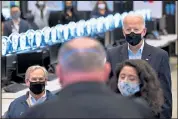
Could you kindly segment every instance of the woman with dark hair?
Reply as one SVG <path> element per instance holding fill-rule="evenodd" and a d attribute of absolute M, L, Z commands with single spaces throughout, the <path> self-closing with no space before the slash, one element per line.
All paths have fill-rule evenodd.
<path fill-rule="evenodd" d="M 102 16 L 105 17 L 112 13 L 108 8 L 106 1 L 97 1 L 95 6 L 92 12 L 91 13 L 91 18 L 98 18 Z M 94 37 L 97 39 L 101 42 L 101 44 L 105 45 L 105 33 L 102 33 L 98 34 Z"/>
<path fill-rule="evenodd" d="M 111 79 L 111 82 L 109 82 L 109 87 L 110 85 L 111 89 L 117 93 L 119 93 L 124 96 L 129 96 L 133 98 L 138 98 L 147 103 L 149 107 L 151 107 L 152 110 L 156 118 L 162 118 L 160 114 L 161 110 L 162 107 L 164 103 L 164 99 L 162 90 L 160 86 L 160 83 L 157 77 L 156 73 L 152 68 L 146 61 L 138 59 L 134 59 L 130 60 L 127 60 L 117 66 L 116 68 L 115 75 L 116 73 L 116 78 Z"/>
<path fill-rule="evenodd" d="M 110 14 L 111 14 L 111 12 L 108 8 L 106 1 L 97 1 L 93 11 L 91 13 L 91 18 L 97 18 L 101 16 L 107 17 L 106 16 Z"/>
<path fill-rule="evenodd" d="M 61 24 L 68 24 L 68 23 L 73 21 L 76 22 L 79 20 L 78 16 L 75 11 L 73 6 L 72 1 L 65 1 L 65 6 L 63 14 L 62 12 Z"/>

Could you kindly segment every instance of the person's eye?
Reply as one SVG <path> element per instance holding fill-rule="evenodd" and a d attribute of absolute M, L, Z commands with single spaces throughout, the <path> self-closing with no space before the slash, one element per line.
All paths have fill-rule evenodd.
<path fill-rule="evenodd" d="M 126 29 L 126 31 L 131 31 L 131 29 Z"/>
<path fill-rule="evenodd" d="M 131 81 L 135 81 L 137 79 L 133 78 L 128 79 Z"/>
<path fill-rule="evenodd" d="M 125 76 L 121 76 L 120 79 L 123 79 L 121 80 L 125 79 Z"/>

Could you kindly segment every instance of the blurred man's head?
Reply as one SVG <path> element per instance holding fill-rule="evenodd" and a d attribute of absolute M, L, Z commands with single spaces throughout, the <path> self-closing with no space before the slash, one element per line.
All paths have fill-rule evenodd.
<path fill-rule="evenodd" d="M 13 20 L 18 20 L 19 19 L 21 14 L 20 9 L 19 7 L 14 5 L 15 6 L 11 6 L 11 16 Z"/>
<path fill-rule="evenodd" d="M 124 17 L 123 22 L 123 32 L 125 37 L 127 41 L 130 45 L 135 46 L 139 44 L 145 35 L 146 33 L 145 22 L 143 16 L 140 15 L 135 13 L 136 14 L 129 14 Z"/>
<path fill-rule="evenodd" d="M 110 72 L 110 67 L 109 63 L 106 62 L 106 54 L 104 49 L 102 45 L 97 41 L 93 39 L 84 37 L 79 38 L 75 39 L 74 39 L 68 42 L 62 46 L 59 52 L 59 63 L 56 68 L 56 72 L 59 78 L 60 78 L 60 82 L 62 86 L 68 85 L 68 84 L 81 81 L 94 81 L 105 82 L 107 79 Z"/>
<path fill-rule="evenodd" d="M 72 1 L 65 1 L 65 4 L 67 7 L 72 6 Z"/>
<path fill-rule="evenodd" d="M 35 95 L 42 95 L 40 94 L 44 93 L 45 89 L 45 86 L 47 82 L 48 74 L 48 73 L 44 67 L 36 65 L 29 67 L 26 72 L 25 76 L 25 80 L 26 84 L 29 88 L 32 94 L 33 93 Z"/>

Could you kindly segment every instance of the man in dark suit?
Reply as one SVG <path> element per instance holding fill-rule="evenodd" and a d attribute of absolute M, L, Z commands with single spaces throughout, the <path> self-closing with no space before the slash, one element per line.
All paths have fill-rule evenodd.
<path fill-rule="evenodd" d="M 18 6 L 11 6 L 11 17 L 12 19 L 5 22 L 4 25 L 4 34 L 2 35 L 7 36 L 8 36 L 12 33 L 15 32 L 20 33 L 25 32 L 29 29 L 29 25 L 28 22 L 20 18 L 20 14 L 21 14 L 20 10 Z"/>
<path fill-rule="evenodd" d="M 125 38 L 127 42 L 124 45 L 112 48 L 107 50 L 107 58 L 108 62 L 110 62 L 112 70 L 111 75 L 110 73 L 110 78 L 116 74 L 114 74 L 115 68 L 117 63 L 121 63 L 123 61 L 127 59 L 141 59 L 145 60 L 154 68 L 158 75 L 159 80 L 160 78 L 160 83 L 162 84 L 163 92 L 164 90 L 165 103 L 163 107 L 162 116 L 170 119 L 172 116 L 172 101 L 171 82 L 171 77 L 170 70 L 168 53 L 162 49 L 151 46 L 146 43 L 143 38 L 146 33 L 146 31 L 144 19 L 141 15 L 132 14 L 128 14 L 123 20 L 123 31 Z"/>
<path fill-rule="evenodd" d="M 68 42 L 61 47 L 59 54 L 59 63 L 56 68 L 56 72 L 62 86 L 62 90 L 58 93 L 59 97 L 55 99 L 42 104 L 31 108 L 27 113 L 22 116 L 22 118 L 151 118 L 153 117 L 150 109 L 143 106 L 125 97 L 118 95 L 113 92 L 106 86 L 105 82 L 109 76 L 110 70 L 110 64 L 106 60 L 106 54 L 102 45 L 98 42 L 92 39 L 88 38 L 77 38 L 79 39 L 74 39 Z"/>

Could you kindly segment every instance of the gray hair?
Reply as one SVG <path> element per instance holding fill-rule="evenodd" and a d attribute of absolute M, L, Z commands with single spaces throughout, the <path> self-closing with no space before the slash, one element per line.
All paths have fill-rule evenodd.
<path fill-rule="evenodd" d="M 62 46 L 59 52 L 59 63 L 64 71 L 73 71 L 86 72 L 93 71 L 97 69 L 101 69 L 103 68 L 106 61 L 106 54 L 104 48 L 97 40 L 89 38 L 91 41 L 92 39 L 95 44 L 96 45 L 91 46 L 88 48 L 79 48 L 73 47 L 67 43 Z"/>
<path fill-rule="evenodd" d="M 144 15 L 139 14 L 141 13 L 134 12 L 133 13 L 129 13 L 126 15 L 125 16 L 122 21 L 123 27 L 124 29 L 124 22 L 126 17 L 129 16 L 133 16 L 141 19 L 143 23 L 143 25 L 144 29 L 146 27 L 145 20 L 143 16 Z"/>
<path fill-rule="evenodd" d="M 38 69 L 41 69 L 44 73 L 44 78 L 47 79 L 48 78 L 48 74 L 47 70 L 43 67 L 38 65 L 33 65 L 35 66 L 30 66 L 27 70 L 25 74 L 25 80 L 29 79 L 30 75 L 30 73 Z"/>

